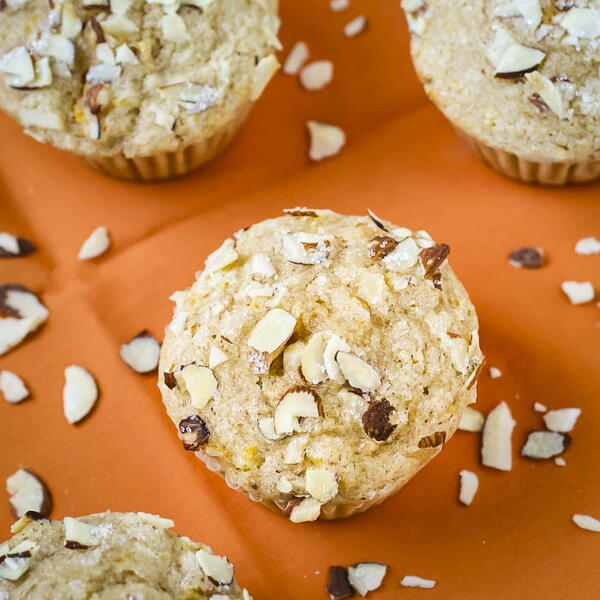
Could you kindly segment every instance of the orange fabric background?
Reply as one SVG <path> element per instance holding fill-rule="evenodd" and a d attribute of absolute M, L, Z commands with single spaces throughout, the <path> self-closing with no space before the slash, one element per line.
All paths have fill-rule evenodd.
<path fill-rule="evenodd" d="M 410 64 L 405 23 L 397 0 L 353 0 L 348 11 L 332 14 L 326 0 L 282 1 L 282 39 L 286 49 L 296 40 L 308 41 L 313 58 L 331 58 L 335 65 L 334 82 L 322 92 L 304 92 L 295 78 L 278 74 L 231 149 L 206 169 L 182 180 L 159 185 L 124 184 L 90 172 L 75 158 L 34 142 L 5 116 L 0 116 L 0 229 L 31 238 L 40 250 L 29 258 L 0 261 L 0 282 L 19 282 L 39 291 L 52 314 L 42 331 L 0 360 L 0 367 L 16 371 L 28 382 L 34 398 L 16 407 L 0 401 L 0 481 L 22 466 L 41 473 L 54 494 L 54 518 L 100 511 L 147 511 L 175 519 L 177 531 L 208 543 L 235 562 L 238 580 L 260 600 L 323 598 L 327 566 L 375 559 L 391 565 L 385 584 L 372 598 L 599 598 L 598 535 L 575 528 L 569 519 L 575 511 L 600 517 L 598 461 L 600 314 L 595 304 L 572 308 L 558 287 L 564 279 L 591 280 L 600 289 L 600 257 L 578 257 L 572 249 L 578 238 L 600 233 L 599 185 L 559 190 L 528 187 L 502 179 L 471 157 L 443 119 L 425 99 Z M 518 423 L 513 439 L 515 462 L 512 472 L 502 474 L 478 465 L 479 435 L 459 432 L 442 454 L 398 495 L 363 515 L 343 521 L 293 525 L 232 491 L 182 447 L 162 407 L 154 376 L 140 376 L 127 369 L 118 356 L 119 345 L 145 327 L 159 337 L 171 314 L 170 292 L 187 287 L 209 251 L 238 229 L 295 205 L 330 207 L 344 213 L 365 214 L 367 207 L 403 226 L 428 229 L 435 238 L 452 246 L 451 261 L 478 308 L 487 363 L 503 370 L 503 377 L 493 381 L 482 375 L 478 407 L 484 412 L 506 399 Z M 563 467 L 516 458 L 526 432 L 543 424 L 531 407 L 535 400 L 554 408 L 574 406 L 584 409 Z M 98 380 L 102 395 L 93 414 L 81 426 L 68 426 L 62 412 L 63 368 L 72 362 L 89 368 Z M 308 118 L 334 123 L 345 128 L 350 142 L 341 155 L 320 164 L 309 164 L 304 123 Z M 550 263 L 540 271 L 520 271 L 509 266 L 505 255 L 514 248 L 531 244 L 545 247 Z M 81 242 L 98 225 L 109 227 L 114 247 L 102 258 L 82 264 L 76 257 Z M 458 470 L 473 469 L 480 475 L 480 490 L 470 508 L 457 504 Z M 345 40 L 341 27 L 362 11 L 370 18 L 370 29 L 357 39 Z M 438 580 L 433 591 L 402 589 L 397 583 L 407 573 Z M 6 499 L 0 504 L 0 537 L 7 537 L 11 518 Z"/>

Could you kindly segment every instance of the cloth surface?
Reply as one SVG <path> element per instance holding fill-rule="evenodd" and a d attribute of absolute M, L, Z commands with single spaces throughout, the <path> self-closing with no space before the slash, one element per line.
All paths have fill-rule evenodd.
<path fill-rule="evenodd" d="M 230 150 L 201 171 L 183 179 L 156 185 L 123 184 L 91 172 L 76 158 L 33 141 L 5 116 L 0 116 L 0 229 L 32 239 L 40 249 L 28 258 L 0 260 L 0 282 L 21 283 L 40 293 L 51 314 L 43 329 L 0 360 L 0 368 L 17 372 L 29 385 L 33 398 L 17 406 L 0 401 L 0 482 L 22 466 L 42 474 L 54 495 L 53 518 L 104 511 L 144 511 L 175 519 L 177 531 L 206 543 L 235 562 L 238 581 L 260 600 L 324 599 L 327 567 L 369 560 L 391 565 L 383 586 L 371 596 L 383 600 L 395 598 L 591 598 L 600 595 L 596 536 L 571 524 L 573 512 L 600 517 L 598 463 L 600 312 L 594 303 L 573 308 L 559 288 L 563 280 L 592 281 L 600 290 L 600 257 L 579 257 L 573 249 L 577 239 L 600 233 L 599 185 L 555 190 L 529 187 L 503 179 L 472 158 L 442 116 L 426 100 L 410 64 L 406 27 L 398 0 L 353 0 L 348 11 L 330 12 L 326 0 L 282 1 L 282 36 L 286 52 L 298 39 L 308 42 L 312 59 L 329 58 L 335 65 L 334 81 L 321 92 L 305 92 L 295 78 L 278 73 Z M 485 370 L 480 380 L 478 409 L 486 412 L 505 399 L 518 423 L 513 436 L 514 469 L 506 474 L 479 466 L 479 434 L 458 432 L 441 454 L 396 496 L 364 514 L 347 520 L 296 525 L 261 508 L 229 488 L 183 448 L 162 406 L 154 375 L 141 376 L 128 369 L 118 356 L 119 345 L 146 327 L 159 338 L 171 315 L 170 293 L 188 286 L 208 253 L 239 228 L 297 205 L 329 208 L 349 214 L 365 214 L 368 208 L 397 224 L 427 231 L 452 247 L 451 262 L 478 309 L 487 364 L 502 369 L 503 377 L 491 381 Z M 517 457 L 527 432 L 544 425 L 532 406 L 536 400 L 552 408 L 579 407 L 583 410 L 561 469 L 550 461 L 536 463 Z M 94 374 L 102 392 L 95 411 L 80 426 L 67 425 L 62 412 L 63 369 L 70 364 L 81 364 Z M 339 156 L 314 165 L 307 159 L 306 119 L 340 125 L 348 134 L 348 145 Z M 108 226 L 114 244 L 107 254 L 88 263 L 76 260 L 81 242 L 99 225 Z M 507 253 L 526 244 L 545 247 L 549 264 L 537 271 L 518 270 L 508 264 Z M 481 487 L 470 508 L 457 503 L 459 470 L 477 471 Z M 369 29 L 355 39 L 345 39 L 342 26 L 362 12 L 369 17 Z M 435 579 L 439 584 L 431 591 L 399 588 L 404 574 Z M 6 499 L 0 506 L 0 537 L 7 538 L 12 520 Z"/>

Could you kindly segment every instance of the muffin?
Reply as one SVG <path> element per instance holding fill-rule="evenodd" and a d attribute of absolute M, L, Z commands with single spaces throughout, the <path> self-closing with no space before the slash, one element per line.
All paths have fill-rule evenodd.
<path fill-rule="evenodd" d="M 348 516 L 377 504 L 404 485 L 416 472 L 440 452 L 455 431 L 464 408 L 476 399 L 475 381 L 483 360 L 479 347 L 477 317 L 468 296 L 447 262 L 449 246 L 435 243 L 425 231 L 414 232 L 373 217 L 342 216 L 330 211 L 299 208 L 241 231 L 210 255 L 191 288 L 173 295 L 176 307 L 162 347 L 159 385 L 168 414 L 176 426 L 185 449 L 194 452 L 212 470 L 222 474 L 228 485 L 296 522 Z"/>
<path fill-rule="evenodd" d="M 530 183 L 557 185 L 590 181 L 600 176 L 600 131 L 598 127 L 600 82 L 597 65 L 600 60 L 600 18 L 596 3 L 585 0 L 517 0 L 510 2 L 503 0 L 403 0 L 412 34 L 411 50 L 415 67 L 428 95 L 467 141 L 471 147 L 487 164 L 508 177 Z"/>
<path fill-rule="evenodd" d="M 214 555 L 209 547 L 167 530 L 174 525 L 172 521 L 144 513 L 114 513 L 108 512 L 77 518 L 66 517 L 63 521 L 49 521 L 31 510 L 12 526 L 13 538 L 0 546 L 0 597 L 12 600 L 164 600 L 172 599 L 191 600 L 252 600 L 247 591 L 241 590 L 234 581 L 232 565 L 225 558 Z"/>
<path fill-rule="evenodd" d="M 273 51 L 278 48 L 277 0 L 156 0 L 69 0 L 50 2 L 46 0 L 4 0 L 0 5 L 0 108 L 21 123 L 26 132 L 38 140 L 78 154 L 95 170 L 120 178 L 139 181 L 163 179 L 187 173 L 214 157 L 230 142 L 279 65 Z"/>

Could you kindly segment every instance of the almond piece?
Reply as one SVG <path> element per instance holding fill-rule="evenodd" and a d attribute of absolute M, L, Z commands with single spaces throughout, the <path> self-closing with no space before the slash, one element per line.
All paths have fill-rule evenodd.
<path fill-rule="evenodd" d="M 484 420 L 485 422 L 484 416 L 478 411 L 469 407 L 466 407 L 459 423 L 458 429 L 463 431 L 474 432 L 479 432 L 483 430 Z"/>
<path fill-rule="evenodd" d="M 296 431 L 300 431 L 299 418 L 318 417 L 320 413 L 318 397 L 314 391 L 307 387 L 297 387 L 291 389 L 282 397 L 274 411 L 274 424 L 275 432 L 279 435 L 291 435 Z"/>
<path fill-rule="evenodd" d="M 338 383 L 345 383 L 345 378 L 336 360 L 336 356 L 339 351 L 350 352 L 350 347 L 345 340 L 334 334 L 328 340 L 323 353 L 323 362 L 327 376 L 332 380 Z"/>
<path fill-rule="evenodd" d="M 330 83 L 333 77 L 333 63 L 328 60 L 319 60 L 311 63 L 304 67 L 300 72 L 300 82 L 305 89 L 308 90 L 313 91 L 322 89 Z"/>
<path fill-rule="evenodd" d="M 94 378 L 87 370 L 80 366 L 72 365 L 65 369 L 65 384 L 63 390 L 63 395 L 64 413 L 67 420 L 71 425 L 82 421 L 89 414 L 96 402 L 98 397 L 98 389 Z"/>
<path fill-rule="evenodd" d="M 564 281 L 561 285 L 561 289 L 567 296 L 572 305 L 578 305 L 590 302 L 595 298 L 595 291 L 591 282 Z"/>
<path fill-rule="evenodd" d="M 564 28 L 570 35 L 580 38 L 593 39 L 600 37 L 600 10 L 587 8 L 571 8 L 560 22 L 560 26 Z"/>
<path fill-rule="evenodd" d="M 258 99 L 262 94 L 268 84 L 279 68 L 279 63 L 275 55 L 271 53 L 271 55 L 261 58 L 255 68 L 253 76 L 250 98 L 253 101 Z"/>
<path fill-rule="evenodd" d="M 233 566 L 229 562 L 226 557 L 216 556 L 203 548 L 195 553 L 198 564 L 207 577 L 215 581 L 221 585 L 228 585 L 232 583 L 234 574 Z"/>
<path fill-rule="evenodd" d="M 207 367 L 192 364 L 185 367 L 174 376 L 180 376 L 184 383 L 186 389 L 190 396 L 190 401 L 192 406 L 197 409 L 203 409 L 213 397 L 217 390 L 217 381 L 211 369 Z"/>
<path fill-rule="evenodd" d="M 427 589 L 431 589 L 435 587 L 437 581 L 424 579 L 417 576 L 407 575 L 400 581 L 400 585 L 404 587 L 420 588 Z"/>
<path fill-rule="evenodd" d="M 364 562 L 351 565 L 348 569 L 348 579 L 353 588 L 362 596 L 366 596 L 368 592 L 375 591 L 380 587 L 387 572 L 387 565 L 377 562 Z"/>
<path fill-rule="evenodd" d="M 570 438 L 567 434 L 550 431 L 534 431 L 529 433 L 526 442 L 521 451 L 522 456 L 533 459 L 542 460 L 552 458 L 563 453 L 570 442 Z"/>
<path fill-rule="evenodd" d="M 495 77 L 505 79 L 519 78 L 528 73 L 537 69 L 546 56 L 541 51 L 518 44 L 513 44 L 505 50 L 500 59 L 496 70 Z"/>
<path fill-rule="evenodd" d="M 45 321 L 49 315 L 49 311 L 43 304 L 38 296 L 26 287 L 18 284 L 6 284 L 0 286 L 0 314 L 4 313 L 9 316 L 26 321 L 32 332 L 35 329 Z"/>
<path fill-rule="evenodd" d="M 148 373 L 154 371 L 158 366 L 160 351 L 160 343 L 146 329 L 139 333 L 131 340 L 120 347 L 120 355 L 123 361 L 133 370 L 139 373 Z"/>
<path fill-rule="evenodd" d="M 460 484 L 459 501 L 463 504 L 467 506 L 471 504 L 479 486 L 479 480 L 476 474 L 468 470 L 460 470 Z"/>
<path fill-rule="evenodd" d="M 221 270 L 236 262 L 238 258 L 238 254 L 235 249 L 235 243 L 231 238 L 227 238 L 220 247 L 208 256 L 205 262 L 205 273 L 212 273 L 216 271 Z"/>
<path fill-rule="evenodd" d="M 344 29 L 344 33 L 347 38 L 351 38 L 355 37 L 364 32 L 367 27 L 368 23 L 366 16 L 360 15 L 345 25 Z"/>
<path fill-rule="evenodd" d="M 5 400 L 10 403 L 18 403 L 28 398 L 30 393 L 22 379 L 17 375 L 9 371 L 0 371 L 0 391 L 3 395 Z"/>
<path fill-rule="evenodd" d="M 285 476 L 281 476 L 278 481 L 276 487 L 278 491 L 284 494 L 290 494 L 293 490 L 293 486 L 289 480 Z"/>
<path fill-rule="evenodd" d="M 566 408 L 546 412 L 543 417 L 544 422 L 548 430 L 555 432 L 562 432 L 564 433 L 572 431 L 581 413 L 581 409 L 575 408 Z"/>
<path fill-rule="evenodd" d="M 205 445 L 208 443 L 210 436 L 210 432 L 204 420 L 198 415 L 192 415 L 183 419 L 179 422 L 178 426 L 184 449 L 188 451 L 197 451 L 200 447 Z"/>
<path fill-rule="evenodd" d="M 579 527 L 586 530 L 600 533 L 600 520 L 597 519 L 588 515 L 574 514 L 572 517 L 573 522 Z"/>
<path fill-rule="evenodd" d="M 580 255 L 589 256 L 597 254 L 600 254 L 600 240 L 599 240 L 592 236 L 583 238 L 578 241 L 575 247 L 575 252 Z"/>
<path fill-rule="evenodd" d="M 348 570 L 342 566 L 330 566 L 328 572 L 328 580 L 326 588 L 331 600 L 343 600 L 351 597 L 356 593 L 350 583 L 348 577 Z"/>
<path fill-rule="evenodd" d="M 554 83 L 547 77 L 537 71 L 525 74 L 525 77 L 534 89 L 539 97 L 545 104 L 551 110 L 561 119 L 565 117 L 564 105 L 560 92 Z"/>
<path fill-rule="evenodd" d="M 9 502 L 13 513 L 17 518 L 21 517 L 30 511 L 38 513 L 44 517 L 48 517 L 52 509 L 52 497 L 46 485 L 38 475 L 31 471 L 24 469 L 20 469 L 6 479 L 6 489 L 9 495 Z"/>
<path fill-rule="evenodd" d="M 0 72 L 9 75 L 6 79 L 6 84 L 17 88 L 26 86 L 30 82 L 34 80 L 35 76 L 34 64 L 30 54 L 25 46 L 17 46 L 0 56 Z"/>
<path fill-rule="evenodd" d="M 300 70 L 302 66 L 309 56 L 309 50 L 306 43 L 300 41 L 293 45 L 287 57 L 283 66 L 283 72 L 289 75 L 296 75 Z"/>
<path fill-rule="evenodd" d="M 0 258 L 11 258 L 28 256 L 36 250 L 36 246 L 29 240 L 25 238 L 15 236 L 5 232 L 0 232 Z"/>
<path fill-rule="evenodd" d="M 314 161 L 319 161 L 333 156 L 339 153 L 346 143 L 346 135 L 342 129 L 333 125 L 321 123 L 314 121 L 308 121 L 307 126 L 310 137 L 310 141 L 309 158 Z"/>
<path fill-rule="evenodd" d="M 65 532 L 65 537 L 64 546 L 69 549 L 74 550 L 84 550 L 98 544 L 92 532 L 93 526 L 78 519 L 70 517 L 65 517 L 63 520 Z"/>
<path fill-rule="evenodd" d="M 499 369 L 495 367 L 490 367 L 489 370 L 489 375 L 491 379 L 493 379 L 500 378 L 502 375 L 502 371 Z"/>
<path fill-rule="evenodd" d="M 320 468 L 311 468 L 306 469 L 305 478 L 305 489 L 312 497 L 324 504 L 334 498 L 338 492 L 338 485 L 335 473 L 326 469 Z"/>
<path fill-rule="evenodd" d="M 263 276 L 269 278 L 276 276 L 276 271 L 272 263 L 270 258 L 265 254 L 259 253 L 252 256 L 249 262 L 250 273 Z"/>
<path fill-rule="evenodd" d="M 547 412 L 548 408 L 543 404 L 538 402 L 535 402 L 533 406 L 535 412 L 543 413 Z"/>
<path fill-rule="evenodd" d="M 327 377 L 324 362 L 325 340 L 324 334 L 319 332 L 312 335 L 305 346 L 301 356 L 301 368 L 302 374 L 308 383 L 315 385 L 324 381 Z"/>
<path fill-rule="evenodd" d="M 110 248 L 110 239 L 106 227 L 99 227 L 95 229 L 83 243 L 79 251 L 78 256 L 79 260 L 89 260 L 97 257 L 105 253 Z"/>
<path fill-rule="evenodd" d="M 289 516 L 290 521 L 294 523 L 298 523 L 314 521 L 319 518 L 321 509 L 321 503 L 317 500 L 313 498 L 304 498 L 300 503 L 293 507 Z"/>
<path fill-rule="evenodd" d="M 489 413 L 485 422 L 482 439 L 482 463 L 486 466 L 501 470 L 508 471 L 512 469 L 512 446 L 511 442 L 512 432 L 516 423 L 513 419 L 509 408 L 506 402 L 501 402 Z"/>
<path fill-rule="evenodd" d="M 277 441 L 283 438 L 275 431 L 274 418 L 270 417 L 263 417 L 258 420 L 258 428 L 261 433 L 267 440 L 272 441 Z"/>
<path fill-rule="evenodd" d="M 285 344 L 291 336 L 296 325 L 296 318 L 288 312 L 278 308 L 274 308 L 269 311 L 255 326 L 248 339 L 248 345 L 257 350 L 269 354 L 272 361 L 282 350 Z"/>
<path fill-rule="evenodd" d="M 304 454 L 309 441 L 307 434 L 295 435 L 288 443 L 285 450 L 284 459 L 284 464 L 298 464 L 302 462 L 304 458 Z"/>
<path fill-rule="evenodd" d="M 300 232 L 286 232 L 282 238 L 282 251 L 286 259 L 295 264 L 308 265 L 313 265 L 322 263 L 329 257 L 331 244 L 329 236 L 324 236 L 315 234 Z"/>
<path fill-rule="evenodd" d="M 354 354 L 341 351 L 336 354 L 335 359 L 338 364 L 345 379 L 351 386 L 365 393 L 373 392 L 380 386 L 381 382 L 380 376 L 374 368 Z"/>
<path fill-rule="evenodd" d="M 401 241 L 395 246 L 394 250 L 382 259 L 382 263 L 389 269 L 403 273 L 412 269 L 417 262 L 421 250 L 416 243 L 415 240 L 410 237 Z"/>
<path fill-rule="evenodd" d="M 335 12 L 339 12 L 344 10 L 348 8 L 350 3 L 349 4 L 349 0 L 330 0 L 330 9 Z"/>
<path fill-rule="evenodd" d="M 545 252 L 542 247 L 527 246 L 525 247 L 519 248 L 511 252 L 508 257 L 508 261 L 510 265 L 516 268 L 533 269 L 538 269 L 544 266 L 545 262 Z"/>
<path fill-rule="evenodd" d="M 284 351 L 283 357 L 284 373 L 297 373 L 301 367 L 302 355 L 306 346 L 305 342 L 299 341 L 286 347 Z"/>
<path fill-rule="evenodd" d="M 40 547 L 35 543 L 25 539 L 11 550 L 8 549 L 8 544 L 2 544 L 0 547 L 0 577 L 10 581 L 17 581 L 29 568 L 32 558 Z"/>
<path fill-rule="evenodd" d="M 209 360 L 208 365 L 210 369 L 214 369 L 218 366 L 229 360 L 229 356 L 219 348 L 216 346 L 211 346 L 209 353 Z"/>

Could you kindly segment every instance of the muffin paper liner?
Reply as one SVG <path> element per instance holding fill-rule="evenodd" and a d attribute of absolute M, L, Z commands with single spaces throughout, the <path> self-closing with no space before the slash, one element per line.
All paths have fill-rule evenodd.
<path fill-rule="evenodd" d="M 504 176 L 526 183 L 553 186 L 558 186 L 590 182 L 600 177 L 600 160 L 594 160 L 570 162 L 538 162 L 526 159 L 512 153 L 492 147 L 469 135 L 459 128 L 455 127 L 459 135 L 465 140 L 472 151 L 486 164 Z"/>
<path fill-rule="evenodd" d="M 146 182 L 162 180 L 182 176 L 198 168 L 209 161 L 224 150 L 230 143 L 246 120 L 253 103 L 249 103 L 239 109 L 235 116 L 222 126 L 219 130 L 209 137 L 199 138 L 173 151 L 160 153 L 149 156 L 141 156 L 127 157 L 122 153 L 111 156 L 80 156 L 85 163 L 97 172 L 119 179 L 137 182 Z"/>

